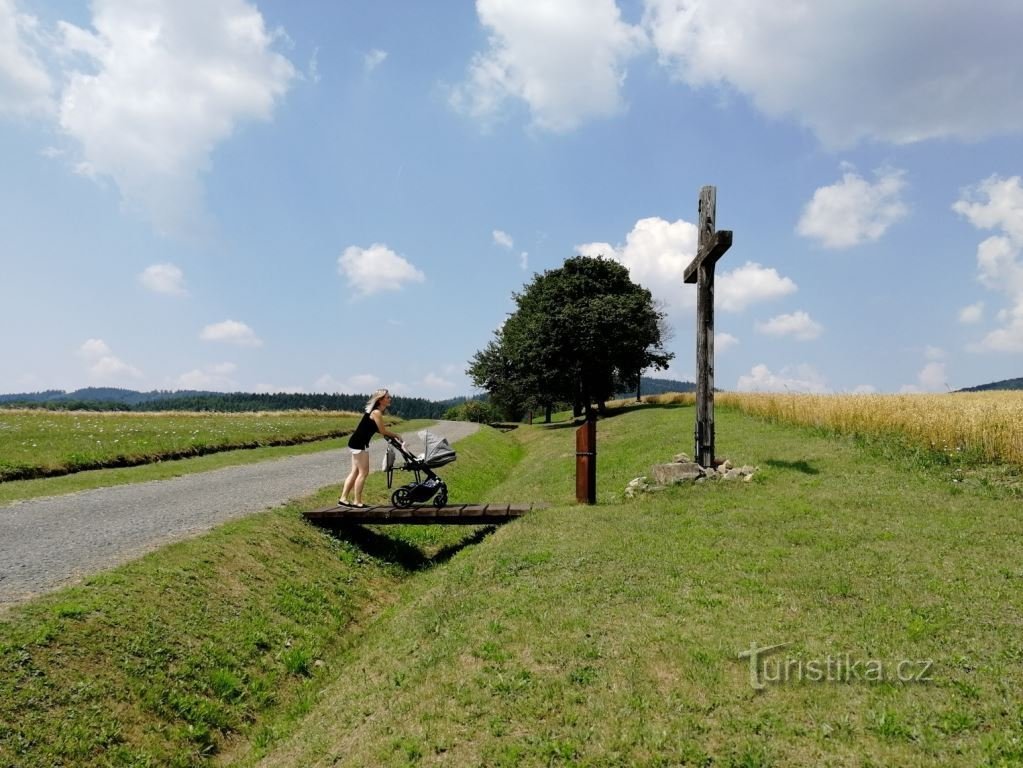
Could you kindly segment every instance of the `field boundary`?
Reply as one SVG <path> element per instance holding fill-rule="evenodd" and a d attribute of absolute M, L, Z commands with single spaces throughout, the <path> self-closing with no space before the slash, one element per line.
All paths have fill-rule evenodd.
<path fill-rule="evenodd" d="M 0 482 L 40 479 L 70 475 L 85 471 L 103 469 L 125 468 L 160 462 L 186 459 L 230 451 L 272 447 L 279 447 L 297 445 L 339 438 L 350 435 L 353 429 L 332 430 L 326 434 L 298 436 L 280 439 L 246 441 L 238 443 L 192 446 L 188 448 L 151 455 L 121 455 L 105 459 L 84 461 L 58 467 L 30 466 L 15 466 L 0 468 Z"/>

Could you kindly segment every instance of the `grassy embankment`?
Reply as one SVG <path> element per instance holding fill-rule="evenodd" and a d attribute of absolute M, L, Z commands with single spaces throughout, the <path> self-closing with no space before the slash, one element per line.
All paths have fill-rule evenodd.
<path fill-rule="evenodd" d="M 394 602 L 397 587 L 413 574 L 445 558 L 480 534 L 477 529 L 402 527 L 382 537 L 366 530 L 334 538 L 301 521 L 299 510 L 330 505 L 338 492 L 334 486 L 315 496 L 226 525 L 202 537 L 168 547 L 139 560 L 9 611 L 0 621 L 0 766 L 203 765 L 225 749 L 270 743 L 310 706 L 326 681 L 341 671 L 338 661 L 372 617 Z M 514 467 L 519 447 L 489 429 L 458 444 L 460 462 L 445 469 L 445 477 L 464 494 L 481 494 Z M 366 497 L 382 499 L 387 495 L 382 473 L 371 475 Z"/>
<path fill-rule="evenodd" d="M 572 507 L 574 442 L 570 426 L 532 427 L 501 436 L 488 431 L 459 444 L 459 462 L 444 469 L 455 499 L 546 500 L 556 505 L 509 525 L 422 572 L 433 549 L 457 542 L 460 531 L 406 528 L 334 540 L 297 522 L 298 505 L 237 523 L 36 603 L 0 629 L 4 685 L 0 708 L 0 761 L 49 766 L 62 748 L 66 764 L 200 764 L 202 749 L 221 749 L 220 762 L 247 765 L 397 765 L 1013 765 L 1023 762 L 1023 573 L 1018 556 L 1023 528 L 1011 491 L 996 484 L 957 481 L 947 466 L 908 455 L 883 461 L 852 439 L 831 438 L 720 409 L 717 424 L 720 453 L 761 468 L 754 482 L 677 487 L 625 503 L 622 492 L 628 480 L 689 445 L 692 408 L 649 405 L 600 422 L 598 507 Z M 853 680 L 813 680 L 810 664 L 848 656 L 860 665 Z M 744 649 L 789 643 L 766 661 L 753 688 Z M 926 683 L 895 680 L 900 660 L 903 672 L 928 676 Z M 789 682 L 771 680 L 788 661 Z M 866 678 L 876 661 L 885 680 Z M 329 502 L 332 488 L 304 505 Z"/>
<path fill-rule="evenodd" d="M 350 434 L 360 416 L 351 412 L 196 413 L 60 412 L 56 411 L 0 409 L 0 482 L 63 475 L 86 470 L 139 465 L 161 460 L 187 458 L 226 450 L 288 445 Z"/>

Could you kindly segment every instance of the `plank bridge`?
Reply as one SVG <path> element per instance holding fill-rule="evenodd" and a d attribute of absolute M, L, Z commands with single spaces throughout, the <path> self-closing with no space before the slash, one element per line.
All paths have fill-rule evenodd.
<path fill-rule="evenodd" d="M 516 519 L 535 509 L 547 506 L 538 504 L 489 503 L 435 506 L 431 505 L 421 505 L 403 508 L 386 505 L 369 506 L 362 508 L 336 506 L 322 509 L 304 512 L 303 516 L 310 522 L 323 527 L 331 527 L 343 524 L 369 524 L 376 525 L 399 524 L 496 525 Z"/>

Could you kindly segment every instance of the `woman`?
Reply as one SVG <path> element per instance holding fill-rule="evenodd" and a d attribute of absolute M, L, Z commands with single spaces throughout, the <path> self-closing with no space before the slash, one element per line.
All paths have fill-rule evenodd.
<path fill-rule="evenodd" d="M 373 434 L 377 432 L 385 436 L 401 440 L 400 435 L 390 431 L 384 423 L 382 416 L 391 403 L 391 397 L 387 389 L 380 389 L 375 392 L 367 402 L 364 415 L 349 440 L 348 446 L 352 454 L 352 469 L 345 481 L 338 502 L 340 506 L 363 508 L 362 495 L 364 485 L 369 472 L 369 458 L 368 447 Z M 348 500 L 350 495 L 354 495 L 354 503 Z"/>

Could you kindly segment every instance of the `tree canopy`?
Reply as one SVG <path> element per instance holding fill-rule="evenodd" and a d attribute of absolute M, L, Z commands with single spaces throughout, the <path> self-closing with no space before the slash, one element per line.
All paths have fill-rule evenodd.
<path fill-rule="evenodd" d="M 662 349 L 667 333 L 663 313 L 657 309 L 648 290 L 631 281 L 627 268 L 609 258 L 578 256 L 566 260 L 563 266 L 536 276 L 520 293 L 513 294 L 517 308 L 487 347 L 476 353 L 467 372 L 476 386 L 488 391 L 494 404 L 506 411 L 507 417 L 517 417 L 523 412 L 561 402 L 588 409 L 595 403 L 599 408 L 618 391 L 635 387 L 644 368 L 665 369 L 673 354 Z"/>

